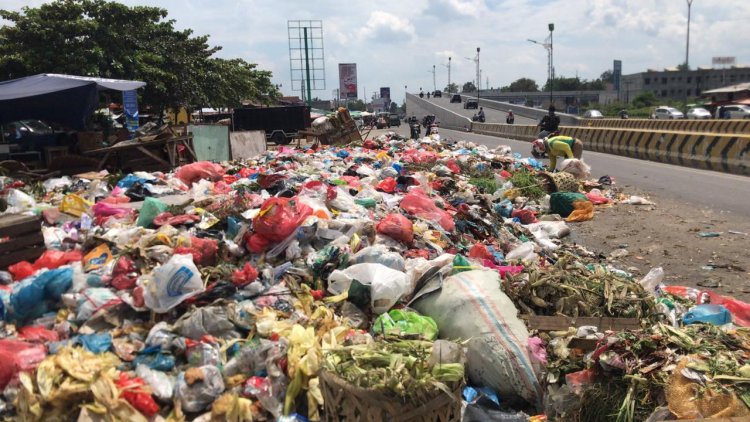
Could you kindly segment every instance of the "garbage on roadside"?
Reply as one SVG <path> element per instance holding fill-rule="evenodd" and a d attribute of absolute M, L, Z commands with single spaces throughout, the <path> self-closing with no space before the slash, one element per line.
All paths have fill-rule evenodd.
<path fill-rule="evenodd" d="M 1 273 L 0 387 L 4 387 L 0 415 L 26 420 L 100 420 L 100 414 L 122 420 L 187 420 L 282 421 L 355 420 L 372 411 L 386 418 L 409 413 L 424 420 L 537 420 L 574 415 L 582 420 L 603 420 L 616 413 L 629 422 L 658 410 L 682 417 L 702 415 L 746 415 L 750 315 L 750 305 L 716 293 L 662 285 L 663 271 L 656 269 L 640 280 L 580 247 L 563 242 L 574 223 L 594 219 L 597 207 L 639 202 L 613 188 L 611 177 L 592 182 L 585 163 L 568 163 L 576 172 L 543 173 L 540 163 L 503 147 L 494 148 L 430 137 L 410 141 L 391 133 L 342 147 L 282 148 L 242 162 L 191 163 L 167 174 L 138 172 L 119 176 L 76 177 L 31 185 L 0 177 L 10 213 L 43 214 L 45 252 L 34 261 L 19 261 Z M 596 326 L 548 331 L 532 328 L 530 320 L 548 317 L 602 321 L 632 319 L 643 329 L 610 331 Z"/>

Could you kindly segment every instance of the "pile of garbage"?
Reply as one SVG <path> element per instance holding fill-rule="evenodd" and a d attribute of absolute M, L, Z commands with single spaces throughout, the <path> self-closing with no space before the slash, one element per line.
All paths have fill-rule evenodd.
<path fill-rule="evenodd" d="M 655 276 L 639 281 L 578 246 L 562 243 L 571 222 L 593 219 L 594 206 L 628 200 L 607 177 L 592 181 L 581 163 L 568 163 L 574 172 L 546 172 L 538 161 L 515 154 L 507 147 L 494 148 L 433 138 L 408 140 L 391 133 L 344 147 L 282 148 L 244 162 L 186 164 L 171 173 L 91 174 L 27 185 L 17 180 L 2 179 L 8 213 L 41 214 L 46 251 L 33 262 L 18 262 L 0 274 L 3 325 L 0 337 L 1 414 L 25 420 L 75 419 L 178 420 L 285 421 L 352 420 L 380 405 L 389 412 L 428 407 L 444 420 L 523 420 L 581 413 L 580 400 L 601 400 L 587 391 L 602 377 L 633 389 L 627 406 L 665 380 L 641 372 L 665 353 L 659 370 L 668 375 L 687 372 L 668 369 L 683 353 L 710 369 L 689 367 L 692 382 L 703 376 L 724 391 L 734 381 L 717 375 L 744 377 L 745 329 L 726 330 L 699 325 L 713 334 L 692 345 L 685 340 L 699 328 L 681 328 L 690 307 Z M 641 332 L 534 333 L 523 320 L 531 315 L 639 318 L 650 330 Z M 693 304 L 722 301 L 736 325 L 747 325 L 741 302 L 699 291 Z M 569 342 L 591 335 L 600 343 L 594 353 L 582 353 Z M 701 356 L 702 350 L 720 352 L 727 359 Z M 684 349 L 676 350 L 670 338 L 682 339 Z"/>

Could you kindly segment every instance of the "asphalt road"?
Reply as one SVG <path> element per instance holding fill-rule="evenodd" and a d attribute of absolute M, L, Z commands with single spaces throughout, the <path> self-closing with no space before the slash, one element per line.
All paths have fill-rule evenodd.
<path fill-rule="evenodd" d="M 465 109 L 463 108 L 465 100 L 470 97 L 462 96 L 462 103 L 450 103 L 450 96 L 446 94 L 441 98 L 430 98 L 428 101 L 461 115 L 468 117 L 470 119 L 474 114 L 478 112 L 478 109 Z M 486 123 L 505 123 L 507 113 L 489 108 L 484 108 L 486 120 Z M 528 125 L 535 125 L 538 123 L 536 120 L 516 115 L 515 116 L 515 124 Z M 426 96 L 424 99 L 427 100 Z"/>
<path fill-rule="evenodd" d="M 662 197 L 671 199 L 690 206 L 713 210 L 718 213 L 725 214 L 731 219 L 738 219 L 746 224 L 750 219 L 750 177 L 741 176 L 660 163 L 595 152 L 585 151 L 583 160 L 592 167 L 592 176 L 597 179 L 604 175 L 609 175 L 615 179 L 618 185 L 638 189 L 652 194 L 657 198 Z M 466 140 L 491 147 L 502 145 L 509 145 L 514 152 L 518 152 L 526 156 L 530 155 L 530 143 L 521 141 L 444 129 L 440 128 L 440 136 L 458 140 Z M 408 127 L 403 124 L 396 132 L 408 137 Z M 461 110 L 473 114 L 473 110 Z M 494 110 L 486 110 L 488 115 Z"/>

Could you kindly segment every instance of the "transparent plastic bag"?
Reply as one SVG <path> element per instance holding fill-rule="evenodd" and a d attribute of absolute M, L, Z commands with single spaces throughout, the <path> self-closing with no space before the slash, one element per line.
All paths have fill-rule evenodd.
<path fill-rule="evenodd" d="M 175 255 L 166 263 L 156 268 L 150 279 L 140 278 L 143 284 L 145 305 L 156 313 L 165 313 L 189 298 L 203 292 L 205 288 L 199 272 L 192 259 L 192 255 Z"/>

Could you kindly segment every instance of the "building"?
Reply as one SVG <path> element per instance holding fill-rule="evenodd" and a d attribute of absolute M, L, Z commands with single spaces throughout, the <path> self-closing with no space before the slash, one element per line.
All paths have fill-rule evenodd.
<path fill-rule="evenodd" d="M 750 105 L 750 83 L 747 82 L 710 90 L 703 91 L 701 96 L 710 106 L 714 107 L 719 105 L 732 104 L 741 104 Z"/>
<path fill-rule="evenodd" d="M 656 70 L 650 69 L 645 72 L 621 76 L 620 100 L 628 103 L 642 93 L 651 92 L 658 98 L 679 100 L 698 97 L 705 91 L 750 81 L 750 66 L 733 66 L 728 68 L 712 68 L 698 67 L 697 69 L 684 71 L 677 68 L 669 68 L 662 70 Z"/>

